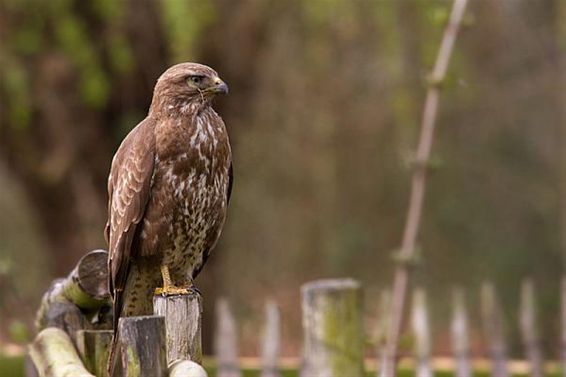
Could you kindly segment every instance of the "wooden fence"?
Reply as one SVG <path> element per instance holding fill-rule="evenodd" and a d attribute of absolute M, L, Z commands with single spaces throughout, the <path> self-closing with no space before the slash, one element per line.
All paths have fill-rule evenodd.
<path fill-rule="evenodd" d="M 26 370 L 27 376 L 66 377 L 107 376 L 106 366 L 112 334 L 108 295 L 106 288 L 106 251 L 96 250 L 84 256 L 67 278 L 56 280 L 43 298 L 37 319 L 38 335 L 29 347 L 30 358 Z M 301 377 L 362 377 L 370 364 L 381 377 L 377 360 L 368 360 L 365 356 L 366 336 L 364 330 L 362 286 L 354 279 L 331 279 L 311 282 L 302 286 L 303 353 L 292 366 L 298 368 Z M 190 294 L 166 297 L 154 296 L 154 316 L 120 318 L 119 324 L 119 343 L 115 376 L 145 376 L 206 377 L 207 373 L 202 366 L 201 331 L 202 303 L 199 295 Z M 480 291 L 482 322 L 489 362 L 484 362 L 493 377 L 510 376 L 514 365 L 508 361 L 508 351 L 503 329 L 503 318 L 493 284 L 484 283 Z M 413 291 L 410 320 L 411 349 L 403 349 L 403 356 L 412 355 L 412 366 L 417 377 L 429 377 L 435 374 L 426 292 L 417 287 Z M 521 291 L 519 328 L 522 338 L 525 360 L 522 364 L 524 373 L 534 377 L 541 377 L 546 374 L 536 322 L 535 288 L 531 281 L 524 280 Z M 220 377 L 242 377 L 238 352 L 237 325 L 226 299 L 219 299 L 216 305 L 216 330 L 215 335 L 216 375 Z M 478 362 L 471 360 L 469 322 L 464 294 L 461 289 L 455 289 L 452 296 L 452 316 L 450 330 L 453 355 L 449 368 L 458 377 L 469 377 Z M 279 354 L 281 336 L 279 311 L 275 301 L 267 301 L 260 361 L 261 377 L 280 377 L 282 361 Z M 388 322 L 389 293 L 384 292 L 381 298 L 374 359 L 383 357 L 383 344 Z M 561 348 L 562 366 L 566 365 L 566 279 L 562 284 L 562 311 L 563 327 Z"/>

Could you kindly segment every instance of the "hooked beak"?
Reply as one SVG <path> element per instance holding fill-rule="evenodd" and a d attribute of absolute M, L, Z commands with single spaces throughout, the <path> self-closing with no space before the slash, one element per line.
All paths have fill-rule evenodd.
<path fill-rule="evenodd" d="M 229 89 L 226 83 L 221 80 L 220 78 L 216 78 L 214 81 L 214 86 L 212 86 L 209 90 L 214 93 L 221 94 L 228 94 L 229 90 Z"/>

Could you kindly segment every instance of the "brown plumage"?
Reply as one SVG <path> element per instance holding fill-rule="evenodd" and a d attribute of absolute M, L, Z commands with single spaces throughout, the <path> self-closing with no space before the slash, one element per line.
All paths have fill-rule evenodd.
<path fill-rule="evenodd" d="M 211 100 L 217 93 L 227 93 L 227 86 L 210 67 L 194 63 L 185 63 L 172 66 L 157 80 L 148 116 L 129 133 L 114 156 L 108 182 L 109 202 L 106 235 L 109 246 L 109 283 L 114 305 L 114 330 L 116 334 L 119 317 L 152 314 L 152 299 L 155 289 L 163 284 L 162 294 L 174 294 L 186 291 L 205 263 L 220 234 L 224 222 L 232 184 L 231 152 L 227 133 L 222 118 L 211 108 Z M 114 363 L 111 356 L 110 368 Z"/>

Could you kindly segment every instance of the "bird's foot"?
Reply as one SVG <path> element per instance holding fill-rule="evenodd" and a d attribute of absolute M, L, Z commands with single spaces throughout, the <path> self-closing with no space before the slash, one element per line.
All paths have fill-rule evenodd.
<path fill-rule="evenodd" d="M 196 294 L 201 295 L 200 291 L 195 287 L 193 286 L 183 287 L 171 286 L 168 286 L 164 287 L 159 287 L 155 289 L 154 294 L 157 295 L 167 296 L 180 295 Z"/>

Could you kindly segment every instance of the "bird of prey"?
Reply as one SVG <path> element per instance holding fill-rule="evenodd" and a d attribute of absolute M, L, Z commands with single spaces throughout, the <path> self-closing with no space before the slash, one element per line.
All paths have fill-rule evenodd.
<path fill-rule="evenodd" d="M 109 205 L 105 234 L 109 248 L 109 286 L 113 301 L 114 325 L 114 350 L 116 343 L 118 318 L 126 316 L 148 315 L 153 313 L 152 300 L 154 294 L 174 295 L 186 293 L 193 288 L 193 279 L 198 275 L 219 238 L 225 219 L 233 181 L 231 149 L 224 122 L 211 106 L 212 99 L 218 94 L 226 94 L 229 88 L 210 67 L 195 63 L 181 63 L 170 68 L 162 74 L 155 85 L 152 102 L 147 117 L 127 135 L 114 156 L 108 181 Z M 110 369 L 114 363 L 112 355 L 109 362 Z"/>

